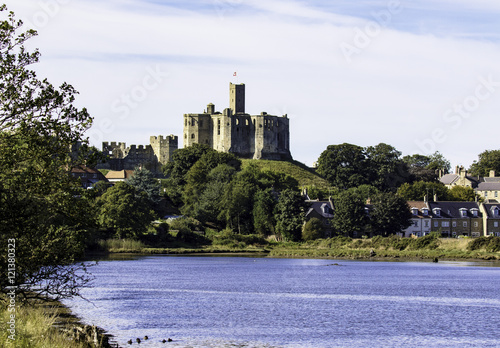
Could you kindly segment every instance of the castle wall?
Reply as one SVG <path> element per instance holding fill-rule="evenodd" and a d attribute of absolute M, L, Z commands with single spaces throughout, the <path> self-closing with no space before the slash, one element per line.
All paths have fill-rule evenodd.
<path fill-rule="evenodd" d="M 207 110 L 202 114 L 184 114 L 184 146 L 188 147 L 196 143 L 205 144 L 218 151 L 225 152 L 230 152 L 244 158 L 285 160 L 283 159 L 292 159 L 289 146 L 289 120 L 286 115 L 281 117 L 264 114 L 254 116 L 245 113 L 245 84 L 230 84 L 230 108 L 225 109 L 223 113 L 216 112 L 214 104 L 208 104 Z"/>

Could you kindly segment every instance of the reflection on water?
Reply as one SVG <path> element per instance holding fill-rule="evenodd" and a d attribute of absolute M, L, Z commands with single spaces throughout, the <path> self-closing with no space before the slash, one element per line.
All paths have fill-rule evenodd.
<path fill-rule="evenodd" d="M 225 257 L 221 258 L 148 256 L 131 260 L 115 261 L 102 261 L 92 270 L 96 277 L 94 288 L 85 290 L 83 295 L 93 303 L 77 300 L 68 303 L 84 321 L 103 327 L 116 337 L 121 346 L 125 346 L 128 340 L 148 335 L 149 339 L 141 342 L 141 347 L 163 347 L 162 340 L 172 337 L 169 347 L 425 347 L 452 347 L 461 346 L 494 347 L 500 346 L 498 327 L 500 316 L 500 269 L 474 263 L 427 263 L 335 261 L 323 260 Z"/>

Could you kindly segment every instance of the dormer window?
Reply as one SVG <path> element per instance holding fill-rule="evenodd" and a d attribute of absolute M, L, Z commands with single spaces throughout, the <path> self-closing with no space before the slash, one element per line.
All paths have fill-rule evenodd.
<path fill-rule="evenodd" d="M 423 215 L 426 216 L 428 215 L 428 208 L 423 208 L 422 211 Z"/>
<path fill-rule="evenodd" d="M 461 208 L 459 209 L 460 213 L 460 217 L 463 218 L 467 217 L 467 209 L 465 208 Z"/>
<path fill-rule="evenodd" d="M 476 218 L 478 217 L 478 210 L 477 208 L 473 208 L 470 210 L 473 217 Z"/>
<path fill-rule="evenodd" d="M 441 209 L 439 208 L 434 208 L 433 211 L 434 215 L 436 215 L 436 217 L 440 217 L 441 215 Z"/>
<path fill-rule="evenodd" d="M 493 206 L 491 209 L 493 217 L 497 218 L 500 217 L 499 214 L 499 208 L 497 206 Z"/>
<path fill-rule="evenodd" d="M 418 208 L 412 207 L 411 209 L 412 213 L 414 216 L 418 215 Z"/>

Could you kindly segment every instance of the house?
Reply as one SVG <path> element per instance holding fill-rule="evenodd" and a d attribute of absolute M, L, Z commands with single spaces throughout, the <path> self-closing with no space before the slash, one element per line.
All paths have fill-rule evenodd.
<path fill-rule="evenodd" d="M 454 186 L 472 187 L 475 190 L 481 181 L 481 177 L 475 177 L 468 175 L 468 172 L 462 167 L 456 166 L 455 174 L 446 174 L 440 177 L 440 182 L 444 184 L 447 188 L 451 189 Z"/>
<path fill-rule="evenodd" d="M 70 172 L 71 176 L 80 180 L 81 186 L 85 189 L 91 188 L 93 185 L 99 181 L 103 181 L 107 182 L 108 181 L 104 175 L 99 171 L 97 169 L 88 167 L 84 165 L 78 165 L 80 166 L 73 167 Z"/>
<path fill-rule="evenodd" d="M 323 237 L 327 238 L 332 237 L 334 230 L 332 224 L 332 220 L 334 216 L 333 204 L 331 200 L 327 201 L 311 200 L 306 200 L 306 203 L 310 204 L 310 207 L 306 214 L 306 220 L 313 218 L 317 218 L 321 221 L 323 226 L 324 235 Z"/>
<path fill-rule="evenodd" d="M 113 183 L 113 184 L 117 182 L 124 181 L 127 179 L 131 178 L 133 176 L 134 170 L 121 170 L 119 171 L 109 171 L 106 175 L 107 180 L 111 183 Z"/>
<path fill-rule="evenodd" d="M 474 189 L 475 193 L 481 197 L 486 201 L 498 201 L 500 193 L 500 177 L 495 176 L 495 170 L 490 171 L 489 177 L 475 177 L 468 175 L 467 171 L 462 167 L 457 166 L 455 174 L 447 174 L 440 177 L 440 182 L 450 189 L 454 186 L 470 187 Z"/>
<path fill-rule="evenodd" d="M 478 237 L 484 235 L 483 220 L 483 215 L 477 202 L 435 202 L 428 202 L 429 210 L 432 221 L 431 231 L 438 231 L 445 237 L 456 237 L 461 236 Z"/>
<path fill-rule="evenodd" d="M 481 210 L 483 214 L 484 235 L 486 236 L 489 235 L 500 236 L 500 204 L 496 203 L 483 203 L 481 206 Z"/>
<path fill-rule="evenodd" d="M 412 237 L 410 236 L 422 237 L 430 233 L 432 229 L 431 220 L 431 214 L 428 206 L 428 202 L 424 201 L 408 201 L 411 213 L 412 213 L 411 224 L 407 229 L 403 230 L 403 237 Z"/>

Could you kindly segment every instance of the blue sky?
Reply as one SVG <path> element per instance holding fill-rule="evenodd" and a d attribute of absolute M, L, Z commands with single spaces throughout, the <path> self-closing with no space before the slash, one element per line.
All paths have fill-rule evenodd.
<path fill-rule="evenodd" d="M 439 151 L 455 165 L 469 166 L 485 149 L 499 149 L 498 124 L 500 105 L 500 3 L 496 0 L 371 1 L 197 0 L 190 1 L 128 0 L 13 0 L 5 2 L 29 27 L 38 30 L 39 36 L 28 43 L 30 48 L 38 47 L 42 54 L 41 63 L 34 67 L 40 75 L 57 84 L 67 81 L 81 92 L 76 104 L 87 107 L 96 121 L 88 134 L 92 143 L 100 148 L 100 141 L 123 141 L 129 144 L 148 144 L 150 135 L 178 135 L 182 145 L 182 114 L 202 112 L 211 101 L 219 111 L 228 107 L 228 82 L 246 83 L 246 111 L 256 115 L 263 111 L 277 115 L 288 114 L 291 126 L 291 150 L 295 159 L 311 166 L 328 145 L 347 142 L 363 146 L 375 145 L 382 142 L 392 145 L 406 155 L 415 153 L 426 154 Z"/>

